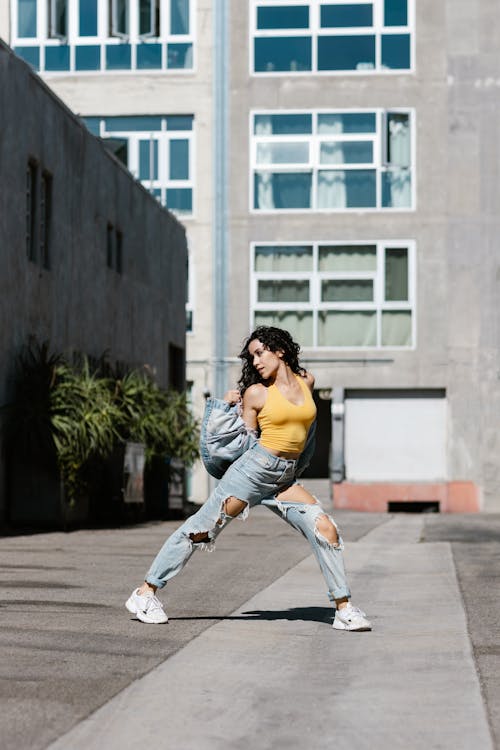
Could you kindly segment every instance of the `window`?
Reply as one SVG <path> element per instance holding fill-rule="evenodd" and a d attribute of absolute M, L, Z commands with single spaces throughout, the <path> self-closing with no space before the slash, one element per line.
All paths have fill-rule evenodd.
<path fill-rule="evenodd" d="M 174 212 L 185 216 L 193 214 L 194 167 L 193 162 L 193 115 L 170 115 L 168 116 L 122 116 L 102 118 L 84 118 L 90 131 L 104 140 L 104 144 L 119 158 L 123 161 L 135 177 L 164 205 Z"/>
<path fill-rule="evenodd" d="M 409 241 L 391 242 L 378 241 L 366 243 L 329 243 L 254 245 L 251 249 L 251 328 L 261 325 L 274 325 L 288 329 L 303 347 L 326 348 L 410 348 L 415 347 L 415 244 Z"/>
<path fill-rule="evenodd" d="M 36 69 L 43 72 L 75 72 L 145 70 L 160 70 L 193 71 L 193 64 L 195 16 L 195 0 L 11 0 L 12 22 L 11 42 L 15 52 Z"/>
<path fill-rule="evenodd" d="M 256 74 L 297 74 L 309 72 L 324 73 L 361 73 L 410 71 L 413 67 L 412 37 L 413 33 L 413 0 L 298 0 L 250 0 L 250 26 L 253 39 L 251 69 Z"/>
<path fill-rule="evenodd" d="M 38 171 L 38 166 L 36 161 L 29 159 L 26 174 L 26 252 L 29 260 L 35 262 L 36 260 L 36 237 L 37 215 L 37 193 Z"/>
<path fill-rule="evenodd" d="M 121 275 L 123 268 L 123 233 L 118 229 L 114 227 L 113 223 L 108 222 L 106 228 L 106 262 L 108 267 Z"/>
<path fill-rule="evenodd" d="M 186 332 L 191 333 L 193 332 L 193 307 L 194 291 L 193 293 L 194 282 L 192 268 L 192 258 L 189 252 L 187 263 L 186 276 L 186 327 Z"/>
<path fill-rule="evenodd" d="M 410 111 L 373 111 L 320 111 L 303 113 L 289 112 L 265 112 L 253 114 L 251 154 L 253 189 L 252 209 L 260 211 L 299 210 L 338 211 L 368 209 L 413 209 L 415 201 L 413 196 L 414 164 L 412 139 L 413 115 Z"/>
<path fill-rule="evenodd" d="M 50 235 L 51 223 L 52 201 L 52 175 L 48 172 L 44 170 L 42 174 L 40 188 L 40 259 L 44 268 L 50 269 Z"/>

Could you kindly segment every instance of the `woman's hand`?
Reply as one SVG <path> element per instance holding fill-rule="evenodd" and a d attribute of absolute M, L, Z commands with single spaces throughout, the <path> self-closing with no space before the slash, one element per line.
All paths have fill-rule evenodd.
<path fill-rule="evenodd" d="M 224 396 L 224 401 L 225 401 L 232 405 L 239 403 L 241 400 L 241 396 L 240 392 L 236 389 L 234 389 L 226 392 Z"/>

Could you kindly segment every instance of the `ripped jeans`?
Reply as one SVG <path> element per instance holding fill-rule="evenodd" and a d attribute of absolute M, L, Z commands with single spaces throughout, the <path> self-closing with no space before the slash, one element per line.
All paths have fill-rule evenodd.
<path fill-rule="evenodd" d="M 340 535 L 336 544 L 329 543 L 317 530 L 316 523 L 318 518 L 326 515 L 318 502 L 314 504 L 280 501 L 274 496 L 295 482 L 296 461 L 281 458 L 271 454 L 257 442 L 231 465 L 205 503 L 194 515 L 190 517 L 167 539 L 154 560 L 144 580 L 161 589 L 168 580 L 180 572 L 196 549 L 212 549 L 217 536 L 233 517 L 224 512 L 225 500 L 232 496 L 247 503 L 246 507 L 238 517 L 245 520 L 251 507 L 261 504 L 267 507 L 285 520 L 309 541 L 326 582 L 330 601 L 351 597 L 347 583 L 342 555 L 343 545 Z M 206 533 L 208 541 L 196 542 L 190 537 Z"/>

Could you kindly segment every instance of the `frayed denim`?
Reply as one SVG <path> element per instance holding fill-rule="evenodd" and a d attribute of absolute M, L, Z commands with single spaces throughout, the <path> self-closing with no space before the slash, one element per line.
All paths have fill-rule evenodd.
<path fill-rule="evenodd" d="M 317 528 L 317 519 L 326 516 L 319 502 L 312 504 L 278 501 L 275 495 L 295 483 L 296 461 L 284 459 L 271 454 L 257 442 L 232 464 L 206 502 L 195 514 L 190 517 L 167 539 L 154 560 L 145 578 L 148 583 L 160 588 L 181 571 L 196 549 L 212 550 L 219 532 L 234 518 L 225 512 L 225 501 L 230 497 L 235 497 L 247 504 L 237 518 L 244 520 L 248 516 L 249 508 L 261 504 L 268 508 L 281 517 L 309 541 L 327 585 L 330 601 L 350 597 L 350 592 L 347 584 L 342 554 L 343 544 L 339 535 L 337 544 L 332 544 L 320 534 Z M 200 543 L 193 540 L 198 535 L 206 535 L 206 539 Z M 335 522 L 328 516 L 335 526 Z"/>

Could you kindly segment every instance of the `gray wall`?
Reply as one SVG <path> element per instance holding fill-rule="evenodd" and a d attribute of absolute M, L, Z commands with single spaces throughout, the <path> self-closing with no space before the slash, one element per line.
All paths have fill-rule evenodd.
<path fill-rule="evenodd" d="M 186 237 L 183 226 L 155 201 L 102 146 L 34 73 L 1 43 L 0 48 L 0 255 L 2 262 L 0 281 L 0 404 L 8 401 L 8 380 L 16 353 L 30 335 L 49 340 L 54 351 L 77 351 L 97 357 L 107 351 L 112 362 L 116 360 L 135 366 L 147 363 L 155 372 L 160 385 L 167 385 L 169 376 L 169 343 L 185 350 Z M 27 259 L 26 249 L 26 172 L 29 157 L 53 175 L 50 271 Z M 106 240 L 108 221 L 123 233 L 123 270 L 121 274 L 107 267 Z M 0 519 L 3 514 L 3 502 L 0 498 Z"/>
<path fill-rule="evenodd" d="M 342 351 L 341 357 L 366 360 L 353 364 L 311 363 L 319 387 L 382 388 L 446 388 L 449 406 L 448 471 L 450 480 L 471 480 L 479 485 L 484 510 L 500 510 L 500 440 L 498 430 L 500 419 L 500 169 L 498 139 L 500 128 L 500 60 L 498 56 L 500 33 L 491 0 L 475 2 L 420 0 L 416 2 L 416 73 L 401 75 L 302 76 L 250 77 L 248 70 L 248 14 L 232 14 L 231 85 L 231 217 L 230 354 L 236 353 L 248 331 L 249 289 L 249 243 L 282 241 L 408 239 L 416 241 L 417 277 L 417 342 L 415 351 Z M 400 212 L 310 213 L 262 216 L 249 214 L 249 173 L 248 114 L 251 109 L 297 109 L 325 108 L 412 107 L 416 115 L 416 211 Z M 307 353 L 312 358 L 340 356 L 333 350 Z M 385 365 L 376 360 L 391 359 Z"/>

